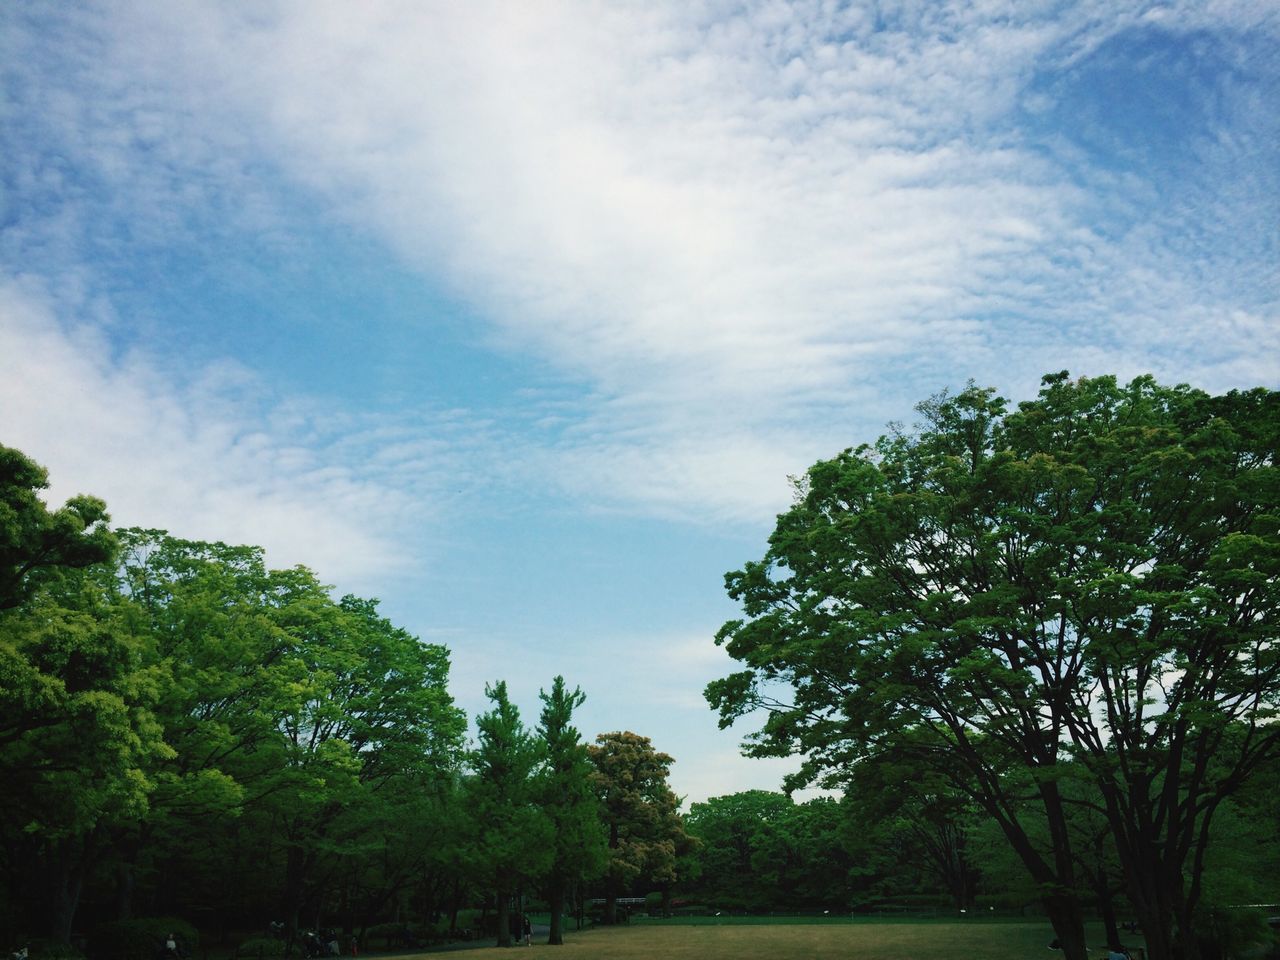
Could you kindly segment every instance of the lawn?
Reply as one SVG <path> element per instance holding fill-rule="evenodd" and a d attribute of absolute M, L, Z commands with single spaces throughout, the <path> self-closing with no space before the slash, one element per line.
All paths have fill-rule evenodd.
<path fill-rule="evenodd" d="M 1043 960 L 1058 955 L 1045 949 L 1054 936 L 1047 922 L 1005 923 L 945 922 L 901 923 L 797 923 L 766 925 L 708 922 L 696 925 L 665 925 L 600 928 L 567 934 L 565 946 L 553 949 L 535 941 L 533 948 L 544 954 L 548 949 L 567 960 L 850 960 Z M 510 951 L 493 948 L 480 948 L 464 951 L 465 960 L 511 960 Z M 1105 956 L 1101 926 L 1088 930 L 1094 956 Z"/>

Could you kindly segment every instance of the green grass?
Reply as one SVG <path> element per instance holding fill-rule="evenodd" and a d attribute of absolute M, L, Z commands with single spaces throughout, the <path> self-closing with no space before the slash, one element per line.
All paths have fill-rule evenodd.
<path fill-rule="evenodd" d="M 644 923 L 567 933 L 564 947 L 550 948 L 536 941 L 531 949 L 550 951 L 563 960 L 850 960 L 994 960 L 1048 960 L 1061 955 L 1045 949 L 1053 936 L 1047 921 L 994 923 L 945 921 L 921 922 L 793 922 L 804 918 L 756 918 L 767 922 L 742 923 L 749 918 L 699 918 L 697 923 Z M 479 948 L 465 951 L 466 960 L 510 960 L 511 952 L 496 948 Z M 1093 956 L 1105 956 L 1101 925 L 1087 929 Z"/>

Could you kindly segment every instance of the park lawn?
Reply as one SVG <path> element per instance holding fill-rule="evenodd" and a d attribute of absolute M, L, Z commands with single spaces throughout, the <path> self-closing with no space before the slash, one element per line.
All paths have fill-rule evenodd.
<path fill-rule="evenodd" d="M 1057 955 L 1045 949 L 1054 935 L 1047 921 L 1021 923 L 921 922 L 751 925 L 710 922 L 700 925 L 605 927 L 567 934 L 565 946 L 552 948 L 535 941 L 533 947 L 543 953 L 550 950 L 567 960 L 851 960 L 1042 960 Z M 479 948 L 465 951 L 466 960 L 512 960 L 509 949 Z M 1087 931 L 1096 954 L 1104 956 L 1101 926 Z"/>

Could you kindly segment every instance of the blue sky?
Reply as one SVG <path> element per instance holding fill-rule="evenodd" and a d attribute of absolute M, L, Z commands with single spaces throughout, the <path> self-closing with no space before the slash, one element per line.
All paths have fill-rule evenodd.
<path fill-rule="evenodd" d="M 0 11 L 0 438 L 50 467 L 54 502 L 84 490 L 106 497 L 117 523 L 167 528 L 182 536 L 264 544 L 274 565 L 306 563 L 340 590 L 380 597 L 393 620 L 453 649 L 455 696 L 475 713 L 486 681 L 505 677 L 532 720 L 538 691 L 560 672 L 588 693 L 583 730 L 634 729 L 676 757 L 672 783 L 690 799 L 778 783 L 786 765 L 738 758 L 741 729 L 719 733 L 700 688 L 732 667 L 710 639 L 735 609 L 722 592 L 723 573 L 761 555 L 775 515 L 789 503 L 788 475 L 911 416 L 915 401 L 972 379 L 1023 399 L 1047 371 L 1154 375 L 1215 390 L 1277 383 L 1279 372 L 1280 6 L 1273 2 L 589 3 L 311 3 L 6 5 Z"/>

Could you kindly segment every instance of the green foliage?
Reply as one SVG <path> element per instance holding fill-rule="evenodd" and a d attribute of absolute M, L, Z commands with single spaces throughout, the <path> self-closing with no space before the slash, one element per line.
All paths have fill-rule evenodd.
<path fill-rule="evenodd" d="M 856 863 L 843 849 L 846 814 L 835 800 L 821 797 L 800 805 L 781 793 L 754 790 L 710 799 L 693 805 L 684 824 L 697 843 L 689 857 L 697 864 L 693 879 L 681 881 L 682 891 L 693 892 L 721 909 L 761 912 L 801 908 L 845 910 L 854 895 L 852 872 Z"/>
<path fill-rule="evenodd" d="M 556 676 L 550 692 L 539 692 L 543 705 L 538 727 L 543 753 L 542 767 L 535 789 L 538 802 L 550 825 L 552 850 L 545 881 L 550 902 L 551 926 L 548 943 L 562 944 L 562 916 L 566 890 L 569 885 L 597 875 L 606 863 L 607 842 L 592 779 L 593 768 L 587 746 L 572 723 L 573 712 L 586 701 L 580 688 L 569 691 L 562 676 Z"/>
<path fill-rule="evenodd" d="M 667 782 L 672 756 L 654 750 L 649 738 L 628 731 L 599 734 L 589 752 L 595 771 L 592 778 L 601 806 L 607 832 L 608 856 L 606 876 L 611 894 L 642 876 L 659 885 L 675 882 L 678 858 L 690 848 L 693 841 L 686 831 L 678 811 L 679 802 Z"/>
<path fill-rule="evenodd" d="M 199 934 L 195 927 L 186 921 L 171 917 L 156 917 L 112 922 L 99 925 L 93 930 L 90 940 L 92 954 L 99 956 L 108 956 L 116 960 L 154 960 L 169 934 L 175 934 L 181 952 L 188 957 L 195 956 L 199 943 Z"/>
<path fill-rule="evenodd" d="M 30 960 L 84 960 L 84 954 L 74 946 L 47 938 L 36 938 L 20 941 L 28 947 Z"/>
<path fill-rule="evenodd" d="M 439 830 L 442 810 L 452 801 L 466 722 L 447 692 L 448 654 L 442 647 L 423 643 L 377 614 L 376 602 L 348 596 L 337 602 L 308 570 L 268 571 L 259 548 L 179 540 L 157 530 L 106 531 L 100 503 L 81 497 L 62 511 L 48 513 L 35 495 L 45 482 L 43 471 L 15 452 L 0 448 L 0 759 L 0 856 L 16 916 L 63 939 L 71 933 L 80 885 L 100 877 L 125 878 L 124 897 L 141 881 L 160 904 L 218 903 L 238 910 L 251 896 L 275 901 L 282 887 L 296 909 L 307 898 L 309 879 L 341 873 L 351 895 L 379 903 L 426 867 L 447 861 L 440 848 L 455 841 Z M 161 886 L 161 872 L 185 877 L 180 889 Z"/>
<path fill-rule="evenodd" d="M 238 945 L 235 951 L 235 957 L 245 960 L 253 960 L 253 958 L 283 956 L 286 944 L 282 939 L 259 937 L 246 940 Z"/>
<path fill-rule="evenodd" d="M 1268 956 L 1276 943 L 1276 936 L 1268 926 L 1266 914 L 1257 908 L 1243 907 L 1221 907 L 1202 909 L 1197 917 L 1196 933 L 1202 960 L 1244 960 L 1255 957 Z"/>
<path fill-rule="evenodd" d="M 0 611 L 23 603 L 40 585 L 56 580 L 66 570 L 81 568 L 110 559 L 115 548 L 115 540 L 106 526 L 108 518 L 103 501 L 87 496 L 75 496 L 61 509 L 49 511 L 38 493 L 48 487 L 47 471 L 19 451 L 0 445 Z"/>
<path fill-rule="evenodd" d="M 896 433 L 810 468 L 792 509 L 780 517 L 765 558 L 725 578 L 746 617 L 726 623 L 716 638 L 745 669 L 706 688 L 724 726 L 757 707 L 769 712 L 749 751 L 759 756 L 801 754 L 807 758 L 793 782 L 843 783 L 857 764 L 908 756 L 966 791 L 996 821 L 1042 890 L 1071 956 L 1084 950 L 1066 794 L 1103 810 L 1156 959 L 1171 956 L 1188 940 L 1213 811 L 1280 748 L 1280 657 L 1280 466 L 1280 395 L 1264 390 L 1215 396 L 1142 378 L 1122 387 L 1111 377 L 1072 381 L 1061 374 L 1046 377 L 1039 397 L 1012 410 L 990 390 L 972 389 L 920 405 L 926 422 L 917 434 Z M 1052 845 L 1045 852 L 1028 832 L 1027 795 L 1033 796 Z M 1089 789 L 1066 788 L 1075 777 Z"/>

